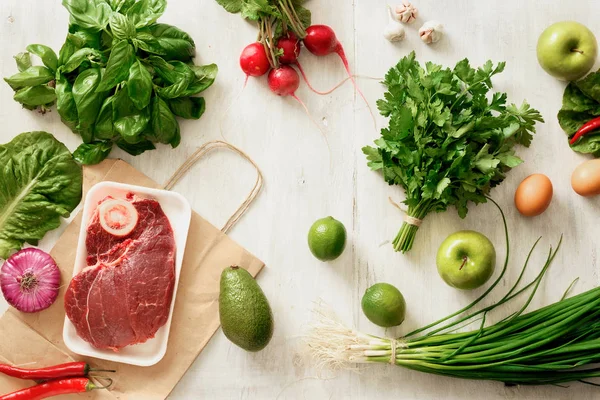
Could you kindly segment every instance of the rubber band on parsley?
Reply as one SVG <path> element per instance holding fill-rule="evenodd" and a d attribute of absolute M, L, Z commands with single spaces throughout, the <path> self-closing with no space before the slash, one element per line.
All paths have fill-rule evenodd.
<path fill-rule="evenodd" d="M 466 217 L 468 202 L 484 203 L 491 188 L 501 183 L 510 169 L 522 163 L 522 159 L 516 156 L 513 147 L 517 145 L 529 146 L 533 137 L 536 121 L 543 122 L 542 116 L 525 101 L 519 108 L 513 104 L 506 106 L 506 93 L 493 93 L 490 99 L 487 95 L 492 88 L 491 77 L 503 71 L 506 63 L 500 62 L 495 66 L 489 60 L 481 68 L 473 69 L 466 58 L 450 69 L 428 62 L 424 68 L 416 61 L 414 51 L 387 72 L 384 83 L 387 91 L 377 104 L 381 114 L 389 119 L 389 126 L 381 130 L 381 137 L 375 141 L 376 147 L 364 146 L 363 151 L 367 156 L 369 167 L 373 170 L 381 170 L 384 178 L 389 184 L 402 186 L 406 193 L 407 216 L 421 221 L 431 212 L 445 211 L 451 205 L 455 206 L 461 218 Z M 408 217 L 393 242 L 394 250 L 406 252 L 412 248 L 418 228 Z"/>

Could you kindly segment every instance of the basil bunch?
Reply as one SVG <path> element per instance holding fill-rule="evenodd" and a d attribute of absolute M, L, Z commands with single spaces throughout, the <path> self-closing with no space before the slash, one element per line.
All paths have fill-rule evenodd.
<path fill-rule="evenodd" d="M 129 154 L 136 155 L 155 148 L 154 143 L 170 144 L 173 148 L 179 145 L 181 138 L 177 116 L 188 119 L 199 119 L 206 108 L 203 97 L 194 97 L 213 84 L 218 70 L 215 64 L 197 66 L 192 61 L 195 51 L 194 41 L 187 33 L 171 25 L 156 23 L 166 8 L 166 0 L 62 0 L 71 17 L 67 37 L 58 55 L 49 47 L 36 44 L 27 47 L 27 51 L 14 57 L 20 72 L 4 80 L 15 90 L 14 99 L 29 109 L 39 109 L 43 112 L 55 102 L 62 121 L 74 132 L 80 135 L 84 143 L 74 151 L 75 160 L 83 164 L 96 164 L 106 158 L 115 144 Z M 32 66 L 30 53 L 41 58 L 43 66 Z"/>

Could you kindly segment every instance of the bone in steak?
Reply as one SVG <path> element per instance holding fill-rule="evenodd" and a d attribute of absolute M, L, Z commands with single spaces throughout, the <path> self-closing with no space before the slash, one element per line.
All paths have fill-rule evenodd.
<path fill-rule="evenodd" d="M 139 220 L 133 231 L 125 237 L 116 237 L 105 231 L 100 224 L 97 206 L 88 226 L 86 242 L 88 266 L 73 278 L 65 294 L 65 309 L 68 317 L 74 325 L 79 336 L 96 348 L 117 350 L 125 346 L 144 342 L 154 337 L 158 329 L 166 323 L 169 315 L 175 281 L 175 243 L 172 228 L 159 203 L 151 199 L 138 198 L 129 193 L 127 200 L 132 202 L 138 213 Z"/>

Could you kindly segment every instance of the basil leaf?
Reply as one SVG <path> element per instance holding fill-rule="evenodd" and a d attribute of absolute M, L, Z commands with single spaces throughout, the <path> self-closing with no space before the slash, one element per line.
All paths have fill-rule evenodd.
<path fill-rule="evenodd" d="M 94 125 L 94 137 L 97 139 L 112 139 L 116 136 L 118 136 L 115 130 L 113 120 L 113 104 L 116 98 L 115 96 L 110 96 L 104 100 L 97 117 L 96 121 Z"/>
<path fill-rule="evenodd" d="M 122 88 L 115 93 L 112 97 L 114 98 L 113 103 L 113 120 L 115 121 L 120 118 L 138 113 L 140 111 L 135 106 L 133 102 L 129 97 L 127 88 Z"/>
<path fill-rule="evenodd" d="M 151 120 L 152 134 L 149 138 L 155 142 L 170 144 L 175 148 L 179 143 L 180 139 L 179 126 L 175 117 L 164 100 L 157 96 L 154 96 L 152 100 L 152 116 Z"/>
<path fill-rule="evenodd" d="M 120 40 L 132 38 L 136 35 L 136 29 L 132 22 L 130 21 L 128 17 L 122 14 L 118 13 L 113 13 L 109 21 L 110 26 L 113 37 Z"/>
<path fill-rule="evenodd" d="M 157 87 L 156 90 L 157 94 L 164 98 L 169 99 L 181 97 L 195 77 L 193 70 L 188 65 L 178 61 L 172 61 L 170 65 L 174 68 L 165 75 L 166 80 L 172 84 L 166 87 Z"/>
<path fill-rule="evenodd" d="M 146 129 L 150 120 L 150 111 L 146 108 L 138 113 L 123 117 L 115 121 L 114 124 L 116 130 L 127 143 L 139 143 L 142 139 L 141 135 Z"/>
<path fill-rule="evenodd" d="M 73 55 L 78 50 L 84 48 L 90 48 L 100 50 L 100 33 L 84 29 L 76 25 L 71 24 L 69 27 L 69 32 L 65 41 L 59 52 L 58 63 L 59 66 L 63 66 Z"/>
<path fill-rule="evenodd" d="M 166 0 L 139 0 L 127 10 L 126 14 L 133 22 L 136 28 L 142 28 L 155 22 L 164 12 L 166 8 Z"/>
<path fill-rule="evenodd" d="M 168 103 L 169 106 L 174 115 L 184 118 L 189 119 L 199 119 L 205 111 L 205 102 L 204 98 L 200 97 L 183 97 L 169 100 Z"/>
<path fill-rule="evenodd" d="M 185 32 L 173 26 L 166 24 L 154 24 L 149 27 L 150 32 L 156 39 L 159 45 L 164 51 L 164 58 L 167 60 L 173 60 L 188 61 L 195 55 L 195 44 L 192 38 Z"/>
<path fill-rule="evenodd" d="M 154 72 L 166 83 L 171 84 L 176 84 L 183 80 L 190 82 L 195 78 L 195 74 L 191 67 L 191 66 L 179 61 L 172 61 L 170 64 L 160 57 L 156 56 L 151 56 L 147 59 L 154 68 Z"/>
<path fill-rule="evenodd" d="M 180 77 L 177 73 L 174 72 L 175 67 L 167 62 L 161 57 L 152 55 L 154 56 L 150 56 L 146 59 L 152 66 L 154 70 L 154 74 L 158 75 L 159 78 L 164 81 L 171 84 L 176 82 Z"/>
<path fill-rule="evenodd" d="M 164 13 L 167 6 L 167 0 L 139 0 L 126 12 L 127 16 L 131 18 L 136 28 L 142 28 L 154 23 Z"/>
<path fill-rule="evenodd" d="M 30 55 L 28 52 L 22 52 L 14 56 L 14 58 L 16 62 L 18 70 L 21 72 L 25 71 L 27 69 L 32 66 Z"/>
<path fill-rule="evenodd" d="M 192 96 L 201 92 L 205 90 L 213 84 L 216 78 L 218 72 L 218 68 L 216 64 L 208 64 L 210 65 L 200 66 L 195 65 L 191 67 L 195 74 L 195 78 L 185 91 L 180 95 L 183 97 Z"/>
<path fill-rule="evenodd" d="M 27 46 L 26 50 L 33 54 L 34 54 L 41 58 L 44 65 L 52 71 L 55 72 L 58 67 L 58 59 L 56 53 L 49 47 L 44 45 L 38 44 L 32 44 Z"/>
<path fill-rule="evenodd" d="M 150 119 L 150 110 L 147 108 L 140 110 L 136 107 L 124 88 L 114 95 L 115 99 L 113 105 L 113 119 L 116 132 L 123 137 L 123 139 L 130 143 L 136 143 L 142 140 L 141 135 L 146 128 Z"/>
<path fill-rule="evenodd" d="M 166 50 L 161 47 L 158 41 L 152 34 L 145 32 L 138 32 L 135 38 L 132 39 L 133 44 L 145 52 L 154 54 L 163 55 L 167 54 Z"/>
<path fill-rule="evenodd" d="M 103 0 L 63 0 L 62 3 L 65 8 L 69 11 L 72 20 L 79 26 L 97 31 L 105 29 L 108 24 L 110 15 L 112 14 L 112 8 Z"/>
<path fill-rule="evenodd" d="M 112 148 L 112 141 L 96 141 L 98 142 L 87 143 L 83 143 L 73 152 L 73 156 L 75 160 L 81 164 L 86 165 L 94 165 L 99 163 L 109 156 Z"/>
<path fill-rule="evenodd" d="M 46 85 L 40 85 L 38 86 L 32 86 L 20 89 L 16 92 L 14 96 L 14 100 L 26 106 L 33 107 L 41 106 L 52 103 L 56 98 L 55 89 Z"/>
<path fill-rule="evenodd" d="M 152 76 L 139 60 L 138 60 L 132 64 L 129 71 L 129 76 L 127 84 L 127 91 L 130 98 L 136 107 L 141 110 L 149 105 L 153 87 Z"/>
<path fill-rule="evenodd" d="M 111 51 L 107 65 L 106 70 L 98 87 L 97 91 L 107 91 L 123 81 L 127 79 L 130 67 L 135 60 L 134 49 L 126 40 L 121 40 L 114 45 Z"/>
<path fill-rule="evenodd" d="M 61 74 L 56 81 L 56 85 L 55 89 L 57 109 L 62 121 L 73 131 L 75 132 L 78 121 L 78 115 L 72 91 L 72 84 Z"/>
<path fill-rule="evenodd" d="M 177 122 L 177 124 L 174 137 L 173 138 L 170 142 L 171 147 L 174 148 L 178 147 L 181 141 L 181 137 L 179 124 Z"/>
<path fill-rule="evenodd" d="M 69 25 L 69 33 L 67 38 L 72 40 L 78 49 L 79 48 L 87 47 L 92 48 L 99 50 L 101 49 L 101 37 L 104 31 L 97 31 L 86 29 L 76 25 Z"/>
<path fill-rule="evenodd" d="M 69 58 L 76 52 L 77 48 L 77 47 L 72 38 L 70 37 L 71 35 L 69 34 L 65 42 L 61 47 L 60 51 L 59 52 L 59 57 L 58 62 L 60 66 L 64 65 Z"/>
<path fill-rule="evenodd" d="M 60 217 L 68 217 L 70 213 L 79 203 L 81 198 L 82 178 L 81 168 L 75 163 L 69 150 L 49 133 L 43 132 L 27 132 L 17 136 L 10 142 L 0 146 L 0 182 L 2 182 L 2 194 L 0 198 L 0 258 L 6 259 L 12 250 L 19 250 L 24 242 L 35 243 L 49 231 L 60 226 Z"/>
<path fill-rule="evenodd" d="M 108 3 L 112 10 L 118 12 L 121 8 L 125 2 L 125 0 L 106 0 L 107 4 Z"/>
<path fill-rule="evenodd" d="M 97 90 L 101 79 L 101 72 L 99 68 L 91 68 L 84 71 L 78 75 L 73 85 L 72 91 L 78 114 L 79 122 L 77 126 L 77 130 L 85 143 L 91 142 L 93 138 L 93 126 L 106 94 Z"/>
<path fill-rule="evenodd" d="M 116 141 L 117 146 L 129 154 L 136 156 L 141 154 L 146 151 L 150 150 L 154 150 L 155 148 L 154 144 L 150 140 L 145 139 L 135 144 L 128 143 L 123 140 Z"/>
<path fill-rule="evenodd" d="M 47 83 L 54 79 L 54 75 L 48 68 L 40 66 L 32 66 L 27 69 L 12 76 L 4 79 L 14 90 L 27 86 L 33 86 Z"/>
<path fill-rule="evenodd" d="M 95 49 L 89 48 L 83 48 L 74 52 L 65 64 L 61 68 L 62 73 L 69 73 L 80 67 L 83 62 L 88 61 L 97 63 L 103 59 L 103 56 L 101 52 Z"/>

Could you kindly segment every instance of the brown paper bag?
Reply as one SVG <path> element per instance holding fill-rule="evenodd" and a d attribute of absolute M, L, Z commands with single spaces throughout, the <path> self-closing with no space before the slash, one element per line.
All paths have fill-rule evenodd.
<path fill-rule="evenodd" d="M 262 178 L 257 167 L 258 177 L 255 187 L 247 199 L 221 231 L 193 211 L 183 263 L 166 356 L 157 364 L 150 367 L 138 367 L 90 358 L 86 359 L 71 353 L 65 346 L 62 339 L 62 332 L 65 315 L 63 304 L 64 291 L 72 276 L 78 237 L 81 223 L 81 212 L 69 225 L 50 253 L 60 267 L 63 284 L 57 301 L 49 309 L 33 314 L 21 313 L 11 308 L 0 318 L 0 362 L 32 368 L 85 359 L 98 368 L 116 370 L 115 374 L 107 374 L 115 381 L 110 391 L 98 390 L 77 397 L 72 395 L 57 397 L 67 399 L 75 398 L 149 400 L 166 398 L 219 327 L 218 300 L 220 273 L 225 267 L 236 264 L 246 269 L 255 277 L 265 265 L 222 232 L 228 230 L 248 207 L 260 189 Z M 156 188 L 162 187 L 122 160 L 106 160 L 100 164 L 84 168 L 84 194 L 92 186 L 101 181 L 112 181 Z M 184 173 L 201 157 L 213 148 L 226 147 L 247 158 L 242 152 L 223 142 L 210 142 L 198 150 L 174 175 L 166 186 L 169 190 Z M 0 374 L 0 394 L 5 394 L 33 384 L 32 382 L 9 378 Z"/>

